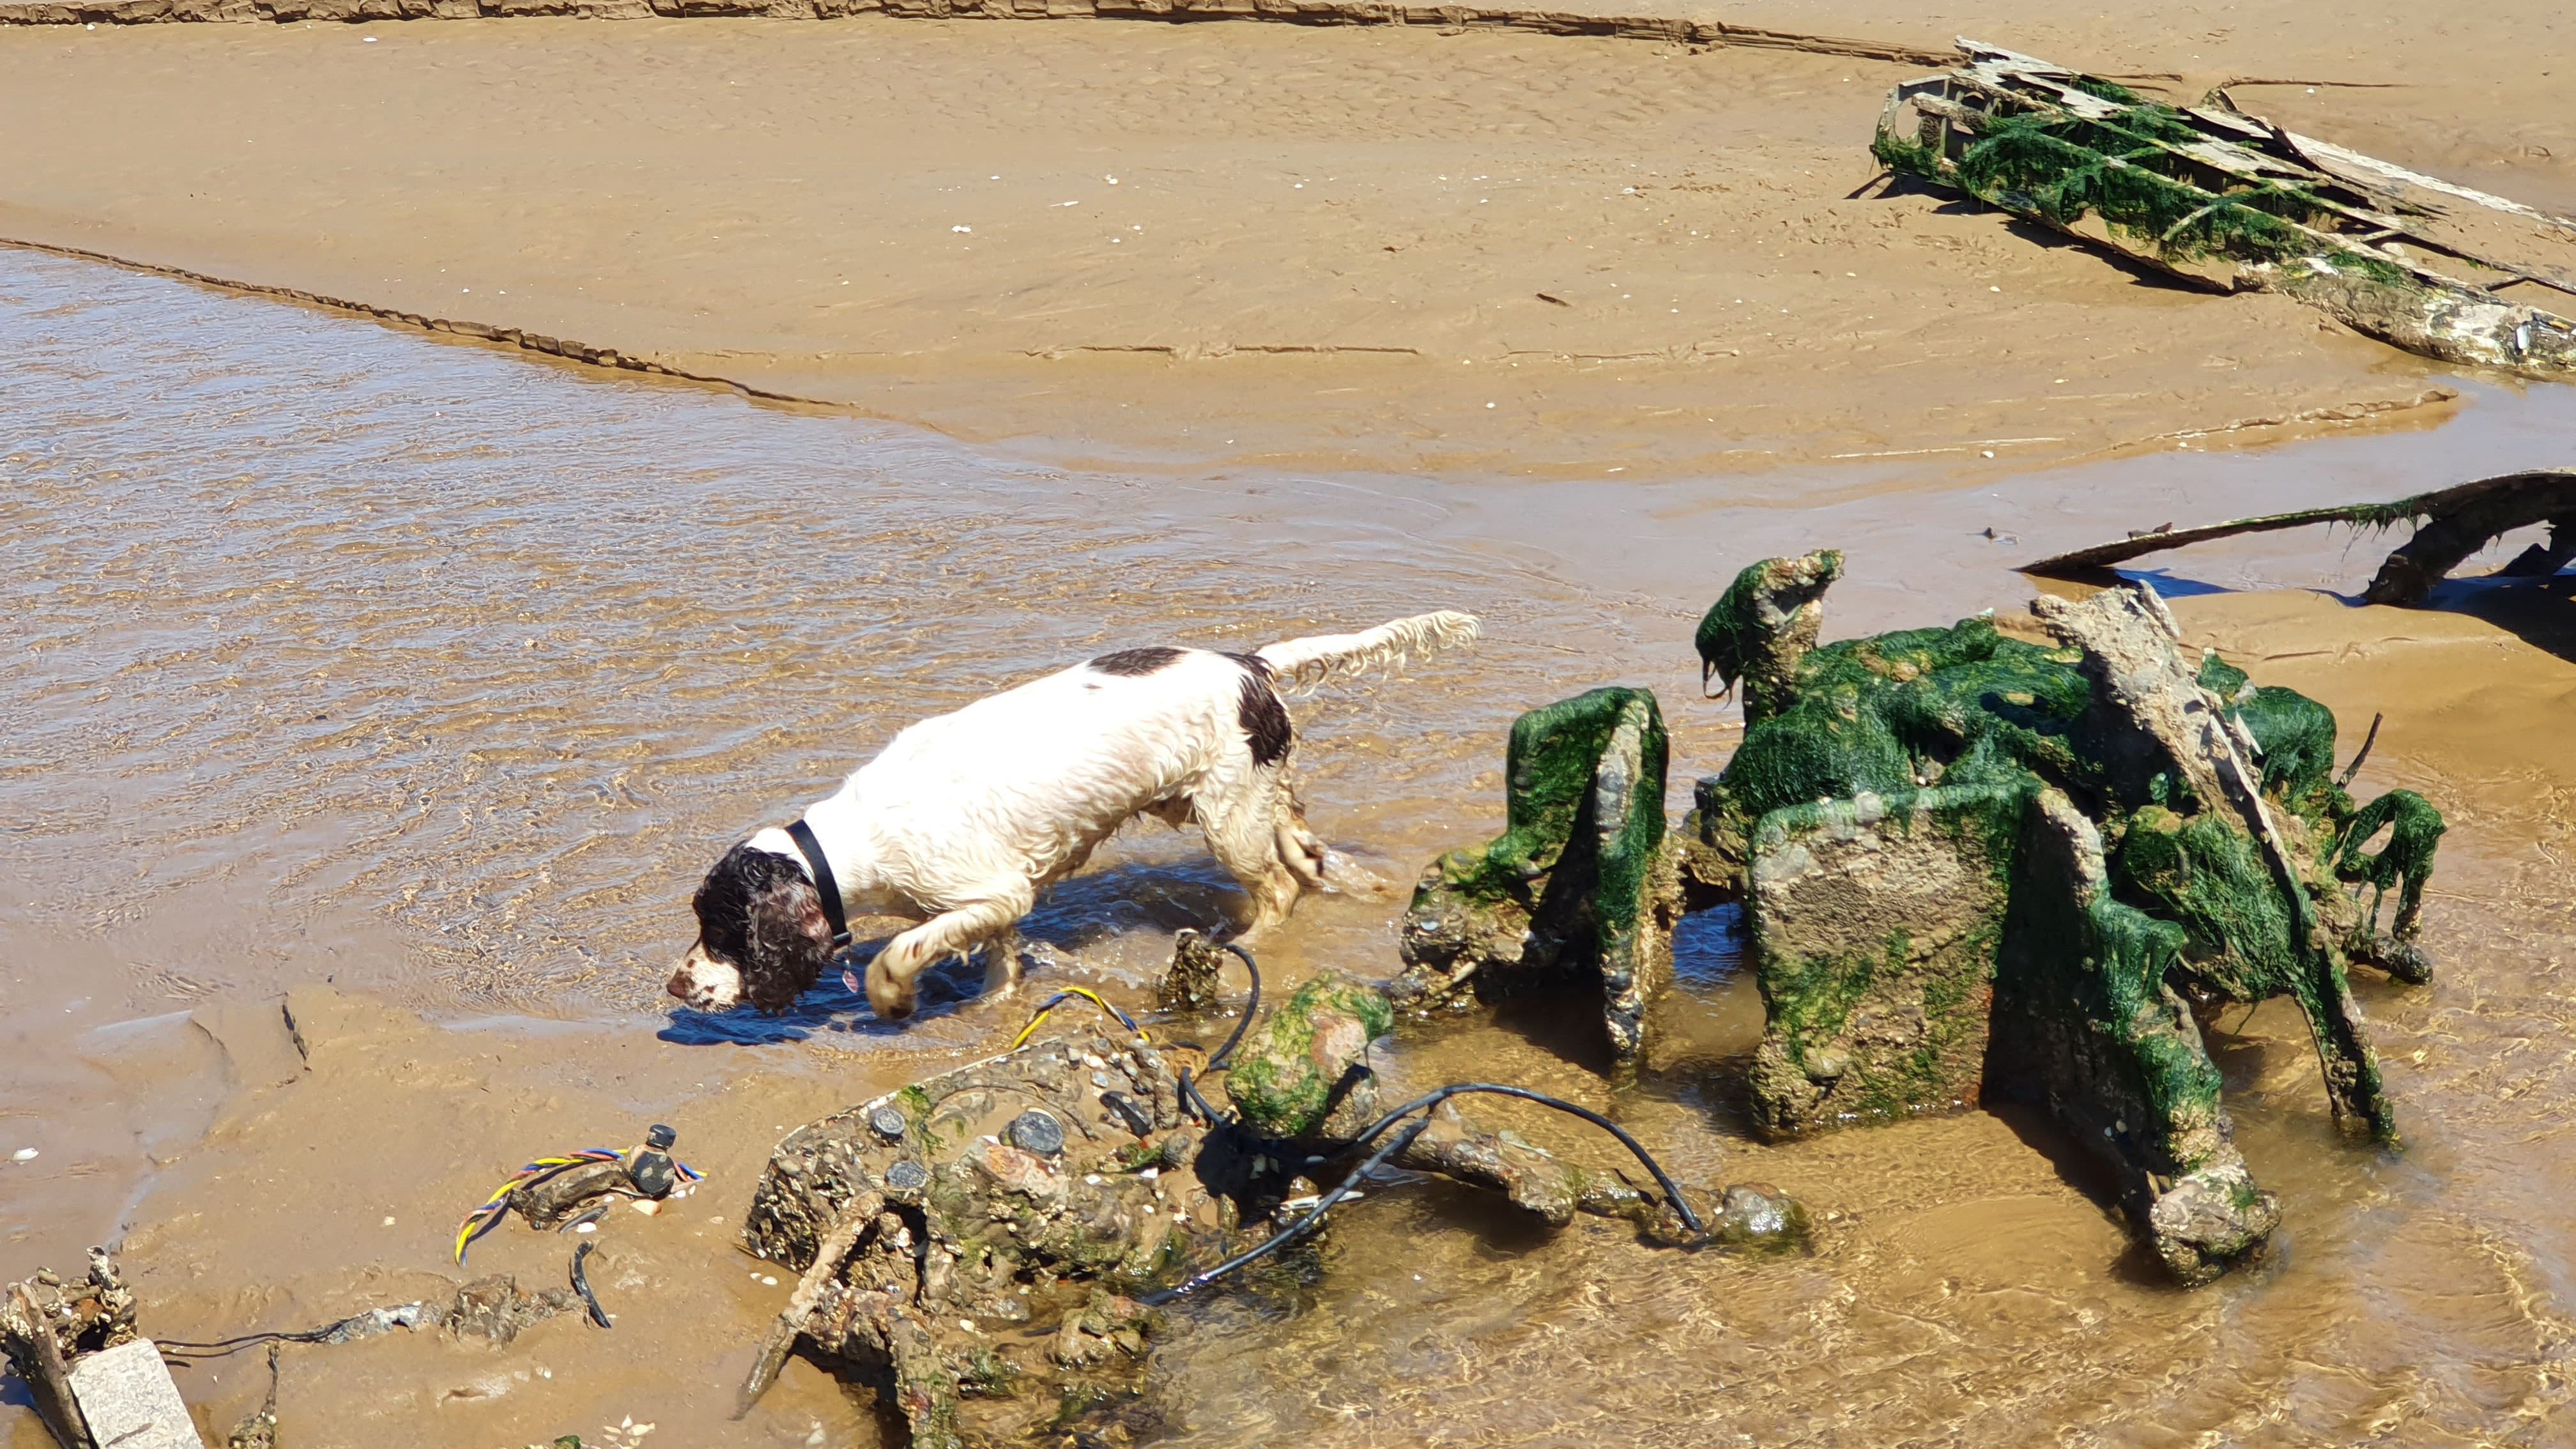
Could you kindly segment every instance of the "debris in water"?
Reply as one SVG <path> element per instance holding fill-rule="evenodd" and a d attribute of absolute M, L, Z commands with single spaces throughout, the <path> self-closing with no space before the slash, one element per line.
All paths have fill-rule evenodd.
<path fill-rule="evenodd" d="M 454 1241 L 454 1258 L 461 1266 L 472 1243 L 494 1229 L 515 1209 L 533 1227 L 589 1231 L 618 1198 L 658 1201 L 702 1180 L 702 1175 L 668 1155 L 677 1135 L 669 1126 L 653 1124 L 643 1144 L 627 1150 L 592 1148 L 531 1161 L 503 1182 L 462 1220 Z"/>
<path fill-rule="evenodd" d="M 1395 1163 L 1501 1189 L 1517 1204 L 1554 1223 L 1584 1210 L 1636 1221 L 1650 1241 L 1789 1248 L 1804 1243 L 1805 1214 L 1774 1193 L 1704 1218 L 1624 1130 L 1583 1109 L 1514 1087 L 1460 1083 L 1382 1112 L 1368 1050 L 1395 1023 L 1395 1008 L 1377 988 L 1328 972 L 1308 982 L 1256 1025 L 1258 991 L 1230 1040 L 1214 1054 L 1159 1042 L 1102 1001 L 1099 1022 L 1021 1044 L 796 1130 L 779 1144 L 755 1192 L 744 1239 L 755 1254 L 801 1273 L 742 1390 L 746 1413 L 797 1348 L 883 1378 L 922 1449 L 1002 1436 L 1013 1402 L 1046 1391 L 1037 1425 L 1056 1435 L 1111 1415 L 1134 1427 L 1152 1338 L 1169 1328 L 1161 1307 L 1260 1263 L 1274 1265 L 1264 1283 L 1290 1283 L 1321 1269 L 1310 1255 L 1276 1267 L 1381 1165 Z M 1507 1133 L 1483 1132 L 1455 1111 L 1453 1097 L 1480 1093 L 1519 1096 L 1568 1111 L 1610 1131 L 1655 1178 L 1655 1189 L 1633 1187 L 1618 1173 L 1576 1167 Z M 1217 1110 L 1197 1080 L 1219 1072 L 1239 1118 Z M 1042 1008 L 1037 1025 L 1075 997 Z"/>
<path fill-rule="evenodd" d="M 1967 65 L 1899 85 L 1888 98 L 1871 150 L 1890 170 L 1916 175 L 2213 291 L 2276 291 L 2316 308 L 2356 331 L 2437 360 L 2560 379 L 2576 377 L 2576 321 L 2498 294 L 2519 285 L 2576 295 L 2576 223 L 2291 132 L 2235 109 L 2221 89 L 2190 108 L 2155 102 L 2117 84 L 1991 45 L 1961 40 Z"/>
<path fill-rule="evenodd" d="M 1196 929 L 1183 928 L 1175 934 L 1173 959 L 1157 989 L 1157 1003 L 1166 1011 L 1200 1013 L 1212 1011 L 1221 1003 L 1224 951 Z"/>
<path fill-rule="evenodd" d="M 2357 807 L 2334 777 L 2335 720 L 2323 707 L 2287 689 L 2259 688 L 2213 653 L 2187 665 L 2171 617 L 2151 592 L 2105 591 L 2077 605 L 2046 598 L 2034 604 L 2053 646 L 2003 636 L 1990 617 L 1818 646 L 1821 587 L 1841 573 L 1838 554 L 1747 567 L 1701 628 L 1701 655 L 1726 682 L 1747 681 L 1747 736 L 1723 773 L 1699 782 L 1681 853 L 1697 886 L 1744 902 L 1767 1027 L 1750 1076 L 1756 1125 L 1781 1138 L 2009 1099 L 2037 1102 L 2117 1175 L 2123 1205 L 2177 1278 L 2204 1283 L 2262 1247 L 2278 1216 L 2238 1155 L 2202 1033 L 2214 1003 L 2291 996 L 2307 1014 L 2336 1119 L 2394 1145 L 2394 1118 L 2345 972 L 2357 960 L 2420 983 L 2432 968 L 2413 937 L 2442 822 L 2428 802 L 2402 790 Z M 2399 905 L 2384 932 L 2379 920 L 2392 887 Z"/>
<path fill-rule="evenodd" d="M 262 1404 L 237 1422 L 226 1438 L 226 1449 L 275 1449 L 278 1423 L 277 1406 L 281 1345 L 270 1343 L 267 1355 L 268 1385 Z"/>
<path fill-rule="evenodd" d="M 2363 596 L 2369 603 L 2418 604 L 2453 568 L 2505 532 L 2543 522 L 2551 529 L 2546 542 L 2533 544 L 2497 571 L 2497 577 L 2547 577 L 2576 559 L 2576 469 L 2547 469 L 2496 476 L 2382 504 L 2350 504 L 2253 517 L 2177 530 L 2170 523 L 2120 541 L 2072 551 L 2021 566 L 2024 573 L 2063 576 L 2104 569 L 2154 552 L 2222 538 L 2320 524 L 2344 523 L 2378 529 L 2414 522 L 2415 535 L 2388 556 Z"/>
<path fill-rule="evenodd" d="M 1664 795 L 1668 743 L 1656 698 L 1645 689 L 1603 688 L 1523 714 L 1512 726 L 1506 760 L 1507 830 L 1483 846 L 1452 851 L 1433 863 L 1419 880 L 1402 928 L 1400 950 L 1407 968 L 1392 990 L 1407 1006 L 1423 1008 L 1506 994 L 1553 980 L 1597 981 L 1605 1029 L 1616 1057 L 1633 1061 L 1644 1049 L 1646 1009 L 1671 979 L 1670 932 L 1680 912 L 1680 890 L 1665 843 Z"/>
<path fill-rule="evenodd" d="M 160 1362 L 148 1341 L 141 1338 L 135 1326 L 136 1302 L 105 1248 L 90 1249 L 86 1278 L 70 1285 L 48 1269 L 0 1292 L 0 1350 L 28 1389 L 33 1408 L 64 1449 L 97 1449 L 85 1411 L 91 1407 L 74 1375 L 86 1359 L 139 1344 L 155 1366 Z M 183 1441 L 159 1441 L 199 1445 L 192 1427 Z M 178 1424 L 188 1424 L 183 1411 Z"/>
<path fill-rule="evenodd" d="M 572 1257 L 569 1270 L 571 1286 L 583 1303 L 589 1320 L 601 1329 L 614 1328 L 613 1322 L 600 1303 L 588 1280 L 585 1269 L 586 1259 L 598 1247 L 595 1242 L 584 1241 L 578 1245 Z"/>

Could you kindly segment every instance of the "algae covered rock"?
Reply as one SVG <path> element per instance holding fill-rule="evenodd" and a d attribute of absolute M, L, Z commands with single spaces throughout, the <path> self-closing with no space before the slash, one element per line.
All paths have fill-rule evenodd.
<path fill-rule="evenodd" d="M 2285 828 L 2274 808 L 2296 820 L 2295 805 L 2279 793 L 2267 797 L 2255 759 L 2263 749 L 2239 713 L 2232 714 L 2175 649 L 2179 631 L 2154 594 L 2108 589 L 2076 604 L 2042 598 L 2034 607 L 2052 632 L 2083 651 L 2083 671 L 2095 686 L 2082 731 L 2102 754 L 2119 762 L 2110 777 L 2115 804 L 2129 807 L 2120 873 L 2132 897 L 2181 925 L 2192 948 L 2187 968 L 2200 985 L 2230 1000 L 2257 1001 L 2284 994 L 2299 1002 L 2308 1023 L 2335 1118 L 2392 1144 L 2398 1134 L 2376 1060 L 2346 978 L 2346 957 L 2310 887 L 2319 875 L 2312 830 Z"/>
<path fill-rule="evenodd" d="M 1512 727 L 1507 756 L 1507 831 L 1484 846 L 1453 851 L 1437 860 L 1419 881 L 1402 929 L 1400 951 L 1407 966 L 1394 991 L 1409 1004 L 1432 1005 L 1570 981 L 1599 984 L 1605 1027 L 1615 1054 L 1630 1058 L 1642 1049 L 1646 1007 L 1670 980 L 1670 933 L 1679 909 L 1679 884 L 1665 844 L 1664 794 L 1668 743 L 1658 704 L 1648 690 L 1602 688 L 1523 714 Z"/>
<path fill-rule="evenodd" d="M 1369 1044 L 1394 1028 L 1394 1008 L 1381 990 L 1328 971 L 1302 984 L 1240 1045 L 1226 1077 L 1225 1091 L 1246 1125 L 1267 1138 L 1308 1141 L 1330 1133 L 1355 1134 L 1380 1114 L 1376 1080 L 1365 1063 Z"/>
<path fill-rule="evenodd" d="M 1822 550 L 1796 559 L 1769 559 L 1746 568 L 1704 616 L 1695 633 L 1695 646 L 1702 660 L 1702 685 L 1717 681 L 1725 692 L 1741 688 L 1748 726 L 1784 710 L 1797 693 L 1797 669 L 1804 655 L 1815 647 L 1821 626 L 1823 591 L 1843 573 L 1843 555 L 1837 550 Z"/>
<path fill-rule="evenodd" d="M 1694 809 L 1680 831 L 1682 867 L 1711 900 L 1740 898 L 1754 824 L 1771 811 L 1871 793 L 1888 798 L 1928 786 L 2019 785 L 2039 777 L 2085 787 L 2099 771 L 2069 736 L 2090 700 L 2090 686 L 2074 667 L 2081 655 L 2004 636 L 1990 618 L 1817 645 L 1822 585 L 1839 575 L 1839 555 L 1828 552 L 1793 561 L 1769 561 L 1746 568 L 1727 597 L 1751 596 L 1750 606 L 1713 608 L 1698 637 L 1704 666 L 1722 675 L 1736 667 L 1763 672 L 1762 707 L 1747 693 L 1745 738 L 1723 774 L 1698 781 Z M 1771 590 L 1785 577 L 1799 602 L 1793 611 Z M 1776 637 L 1764 619 L 1783 618 Z"/>

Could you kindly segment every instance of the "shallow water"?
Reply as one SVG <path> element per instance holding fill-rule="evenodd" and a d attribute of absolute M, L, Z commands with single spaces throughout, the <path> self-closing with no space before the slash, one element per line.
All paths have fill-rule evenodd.
<path fill-rule="evenodd" d="M 894 1033 L 828 992 L 782 1024 L 671 1017 L 658 985 L 690 933 L 686 895 L 723 844 L 819 795 L 904 723 L 1105 648 L 1167 640 L 1238 647 L 1443 606 L 1482 614 L 1489 637 L 1471 651 L 1300 702 L 1302 785 L 1318 830 L 1388 887 L 1310 901 L 1265 959 L 1277 975 L 1393 969 L 1391 922 L 1420 863 L 1499 824 L 1501 730 L 1519 709 L 1609 681 L 1652 684 L 1675 725 L 1675 800 L 1732 742 L 1730 712 L 1696 698 L 1690 624 L 1745 561 L 1830 544 L 1851 554 L 1829 633 L 1925 623 L 2028 599 L 2012 561 L 2145 526 L 2403 492 L 2563 456 L 2571 394 L 2479 386 L 2447 427 L 2246 453 L 2169 452 L 2038 474 L 1878 471 L 1623 486 L 1222 474 L 1189 486 L 1012 464 L 915 431 L 602 374 L 43 256 L 0 252 L 0 659 L 0 787 L 1 1131 L 92 1170 L 0 1173 L 0 1278 L 154 1217 L 156 1172 L 212 1120 L 221 1085 L 174 1094 L 151 1020 L 324 977 L 461 1022 L 568 1020 L 679 1044 L 750 1039 L 763 1054 L 863 1047 L 875 1082 L 930 1051 L 999 1044 L 1002 1016 L 952 1009 Z M 2296 1015 L 2266 1006 L 2220 1046 L 2246 1155 L 2288 1211 L 2273 1262 L 2197 1294 L 2163 1288 L 2039 1125 L 1978 1114 L 1773 1149 L 1746 1141 L 1735 1083 L 1761 1017 L 1720 918 L 1695 919 L 1652 1069 L 1622 1097 L 1545 1007 L 1441 1026 L 1397 1056 L 1399 1077 L 1524 1080 L 1618 1112 L 1690 1182 L 1774 1179 L 1830 1216 L 1819 1256 L 1770 1264 L 1652 1254 L 1598 1224 L 1548 1239 L 1448 1189 L 1391 1190 L 1355 1211 L 1314 1300 L 1295 1313 L 1220 1302 L 1160 1354 L 1169 1442 L 2137 1443 L 2566 1442 L 2576 1296 L 2555 1105 L 2576 1055 L 2549 973 L 2573 941 L 2506 812 L 2455 814 L 2445 884 L 2504 911 L 2435 910 L 2429 930 L 2458 968 L 2431 992 L 2363 991 L 2389 1059 L 2438 1042 L 2433 1066 L 2398 1076 L 2413 1148 L 2389 1157 L 2335 1140 Z M 1194 840 L 1138 831 L 1042 903 L 1030 929 L 1113 989 L 1142 985 L 1174 926 L 1213 923 L 1231 895 Z M 2359 585 L 2377 553 L 2336 540 L 2244 540 L 2179 556 L 2168 589 Z M 2441 784 L 2391 759 L 2378 783 Z"/>

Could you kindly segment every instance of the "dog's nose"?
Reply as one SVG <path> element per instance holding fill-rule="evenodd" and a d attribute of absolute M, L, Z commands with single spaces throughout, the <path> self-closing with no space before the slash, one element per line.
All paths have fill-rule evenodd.
<path fill-rule="evenodd" d="M 685 1002 L 690 1000 L 696 988 L 696 984 L 688 967 L 684 964 L 673 972 L 666 984 L 666 993 Z"/>

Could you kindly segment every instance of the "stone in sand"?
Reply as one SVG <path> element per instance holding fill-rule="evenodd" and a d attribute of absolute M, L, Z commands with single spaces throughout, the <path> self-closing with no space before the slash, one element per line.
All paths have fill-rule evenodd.
<path fill-rule="evenodd" d="M 71 1367 L 70 1382 L 95 1443 L 102 1449 L 203 1449 L 203 1443 L 153 1342 L 137 1337 L 118 1346 L 83 1356 Z"/>

